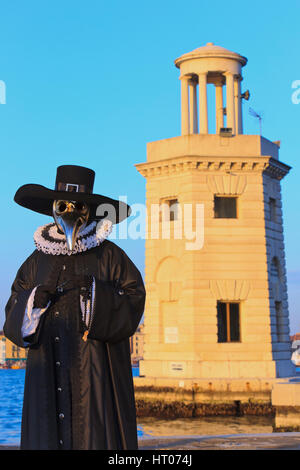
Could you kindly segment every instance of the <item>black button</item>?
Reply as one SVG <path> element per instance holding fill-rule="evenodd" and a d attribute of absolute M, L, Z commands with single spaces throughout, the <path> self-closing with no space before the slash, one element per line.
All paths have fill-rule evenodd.
<path fill-rule="evenodd" d="M 58 366 L 59 368 L 61 364 L 58 360 L 56 363 L 57 368 Z"/>
<path fill-rule="evenodd" d="M 55 342 L 59 342 L 60 340 L 61 339 L 57 336 L 56 338 L 55 336 Z"/>
<path fill-rule="evenodd" d="M 60 440 L 59 443 L 61 445 L 63 445 L 63 440 Z"/>
<path fill-rule="evenodd" d="M 118 292 L 119 295 L 123 295 L 124 294 L 124 290 L 123 289 L 119 289 Z"/>
<path fill-rule="evenodd" d="M 62 267 L 63 270 L 66 270 L 66 266 L 64 264 Z"/>
<path fill-rule="evenodd" d="M 58 387 L 57 390 L 58 392 L 62 392 L 62 388 L 60 387 Z"/>
<path fill-rule="evenodd" d="M 57 317 L 59 316 L 59 312 L 57 310 L 55 313 L 56 318 Z"/>
<path fill-rule="evenodd" d="M 63 415 L 65 414 L 61 413 L 59 415 L 59 419 L 62 420 L 63 420 L 65 416 Z"/>

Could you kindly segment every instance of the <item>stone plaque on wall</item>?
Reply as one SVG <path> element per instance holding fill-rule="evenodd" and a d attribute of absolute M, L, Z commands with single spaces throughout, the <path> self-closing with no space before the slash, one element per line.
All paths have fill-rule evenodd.
<path fill-rule="evenodd" d="M 184 373 L 186 369 L 186 363 L 184 362 L 172 362 L 169 364 L 170 370 L 173 373 Z"/>
<path fill-rule="evenodd" d="M 178 328 L 176 327 L 165 327 L 164 332 L 164 342 L 167 343 L 178 343 Z"/>

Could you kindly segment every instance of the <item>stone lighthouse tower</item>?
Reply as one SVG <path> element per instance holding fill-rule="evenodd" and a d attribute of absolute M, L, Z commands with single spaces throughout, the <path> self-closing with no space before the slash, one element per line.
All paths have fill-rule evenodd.
<path fill-rule="evenodd" d="M 140 375 L 146 377 L 186 379 L 203 378 L 273 378 L 294 375 L 295 371 L 290 358 L 289 324 L 280 181 L 291 168 L 279 160 L 279 144 L 258 135 L 243 134 L 242 99 L 248 95 L 241 92 L 242 69 L 248 61 L 245 57 L 210 43 L 178 58 L 174 61 L 180 72 L 181 94 L 181 136 L 147 143 L 147 162 L 136 165 L 137 169 L 146 179 L 147 225 L 145 278 L 147 293 L 144 327 L 144 359 L 140 364 Z M 208 103 L 207 92 L 208 83 L 215 87 L 215 107 Z M 209 133 L 211 122 L 215 128 L 214 133 Z M 208 117 L 208 110 L 213 109 L 213 115 Z"/>

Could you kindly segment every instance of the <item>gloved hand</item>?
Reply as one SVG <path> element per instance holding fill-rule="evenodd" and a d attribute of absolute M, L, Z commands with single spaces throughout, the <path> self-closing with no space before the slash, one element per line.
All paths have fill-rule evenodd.
<path fill-rule="evenodd" d="M 48 304 L 53 298 L 56 292 L 56 286 L 54 285 L 40 285 L 36 290 L 34 297 L 34 303 L 33 307 L 36 308 L 45 308 Z"/>

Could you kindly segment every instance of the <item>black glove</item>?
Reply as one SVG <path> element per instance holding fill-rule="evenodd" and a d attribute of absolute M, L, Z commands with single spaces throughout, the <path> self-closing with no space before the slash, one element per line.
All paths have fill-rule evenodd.
<path fill-rule="evenodd" d="M 34 298 L 34 303 L 33 307 L 36 308 L 44 308 L 48 305 L 49 301 L 53 300 L 54 297 L 56 292 L 56 287 L 53 285 L 40 285 L 36 290 Z"/>

